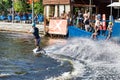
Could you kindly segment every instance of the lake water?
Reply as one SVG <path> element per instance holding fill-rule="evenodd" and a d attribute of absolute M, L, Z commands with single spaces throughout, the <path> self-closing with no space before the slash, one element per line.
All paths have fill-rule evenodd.
<path fill-rule="evenodd" d="M 120 80 L 120 47 L 119 40 L 113 41 L 93 41 L 89 39 L 80 38 L 68 39 L 51 39 L 44 37 L 42 37 L 42 43 L 41 41 L 42 47 L 46 50 L 46 54 L 39 57 L 35 57 L 33 54 L 32 50 L 35 46 L 34 45 L 33 37 L 31 34 L 21 33 L 4 32 L 0 32 L 0 80 Z"/>

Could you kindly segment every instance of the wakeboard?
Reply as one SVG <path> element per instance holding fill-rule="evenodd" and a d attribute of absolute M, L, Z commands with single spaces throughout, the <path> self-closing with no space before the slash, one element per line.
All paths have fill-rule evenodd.
<path fill-rule="evenodd" d="M 36 48 L 34 49 L 33 50 L 33 55 L 36 56 L 40 56 L 41 54 L 45 54 L 47 52 L 43 49 L 37 50 L 37 48 Z"/>

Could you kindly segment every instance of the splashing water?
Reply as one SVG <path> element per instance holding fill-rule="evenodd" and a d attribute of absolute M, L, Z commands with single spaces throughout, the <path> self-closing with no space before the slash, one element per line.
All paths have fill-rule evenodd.
<path fill-rule="evenodd" d="M 61 45 L 61 43 L 55 44 L 46 48 L 47 54 L 48 55 L 53 58 L 62 61 L 69 61 L 72 66 L 73 66 L 73 70 L 69 72 L 65 72 L 59 76 L 52 77 L 45 80 L 69 80 L 67 79 L 74 80 L 108 80 L 120 80 L 120 67 L 119 69 L 120 63 L 120 47 L 119 43 L 118 43 L 111 41 L 93 41 L 89 39 L 79 38 L 74 38 L 76 39 L 72 39 L 65 41 L 67 42 Z"/>

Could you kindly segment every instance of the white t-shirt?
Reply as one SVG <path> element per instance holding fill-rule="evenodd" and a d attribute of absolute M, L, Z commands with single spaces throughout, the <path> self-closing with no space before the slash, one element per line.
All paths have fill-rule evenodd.
<path fill-rule="evenodd" d="M 100 27 L 100 22 L 101 21 L 97 20 L 96 19 L 95 26 Z"/>

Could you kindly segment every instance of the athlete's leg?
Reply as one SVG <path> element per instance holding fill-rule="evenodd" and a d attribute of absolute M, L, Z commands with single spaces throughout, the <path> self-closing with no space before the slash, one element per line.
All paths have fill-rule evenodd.
<path fill-rule="evenodd" d="M 36 39 L 36 47 L 38 51 L 41 50 L 40 43 L 40 38 L 38 39 Z"/>

